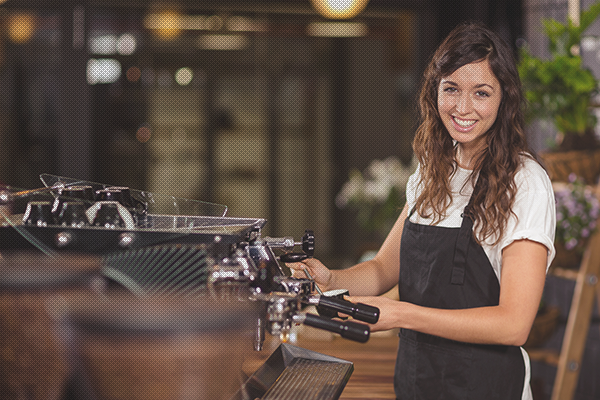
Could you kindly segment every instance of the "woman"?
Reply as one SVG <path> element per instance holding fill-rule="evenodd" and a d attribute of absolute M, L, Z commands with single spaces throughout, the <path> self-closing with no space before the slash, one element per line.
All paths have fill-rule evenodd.
<path fill-rule="evenodd" d="M 295 276 L 303 276 L 303 269 L 308 269 L 322 289 L 346 288 L 352 296 L 349 300 L 378 306 L 382 312 L 379 322 L 371 327 L 373 331 L 401 328 L 395 376 L 395 388 L 398 399 L 531 399 L 529 357 L 521 347 L 526 341 L 541 299 L 547 269 L 554 255 L 555 210 L 553 193 L 549 177 L 527 149 L 523 128 L 521 85 L 511 49 L 495 34 L 479 24 L 463 24 L 454 29 L 437 50 L 425 72 L 420 98 L 421 123 L 412 146 L 420 165 L 408 184 L 406 206 L 374 259 L 344 270 L 329 270 L 315 258 L 291 265 Z M 400 301 L 377 296 L 391 289 L 398 282 Z"/>

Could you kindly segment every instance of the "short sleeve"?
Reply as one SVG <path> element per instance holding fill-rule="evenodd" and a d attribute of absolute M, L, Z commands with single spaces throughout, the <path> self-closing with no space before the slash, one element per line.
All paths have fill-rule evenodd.
<path fill-rule="evenodd" d="M 525 239 L 541 243 L 548 249 L 547 268 L 549 267 L 555 255 L 554 243 L 556 224 L 556 217 L 554 193 L 551 182 L 546 172 L 536 161 L 524 157 L 523 166 L 517 173 L 515 177 L 517 188 L 515 202 L 513 206 L 514 215 L 509 220 L 505 232 L 505 236 L 500 243 L 501 250 L 515 241 Z"/>
<path fill-rule="evenodd" d="M 415 171 L 409 178 L 406 188 L 406 202 L 408 205 L 410 211 L 415 206 L 418 192 L 418 186 L 420 178 L 420 165 L 419 163 Z"/>

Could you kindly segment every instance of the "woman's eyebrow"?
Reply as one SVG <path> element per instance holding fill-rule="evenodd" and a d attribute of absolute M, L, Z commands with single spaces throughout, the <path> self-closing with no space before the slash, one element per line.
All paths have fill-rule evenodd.
<path fill-rule="evenodd" d="M 474 88 L 478 89 L 486 86 L 493 90 L 495 90 L 493 86 L 489 84 L 485 83 L 484 83 L 474 86 Z M 442 80 L 441 83 L 442 84 L 452 85 L 455 86 L 459 86 L 458 84 L 452 81 L 446 80 Z"/>
<path fill-rule="evenodd" d="M 486 86 L 493 90 L 495 90 L 493 86 L 489 84 L 485 83 L 482 84 L 477 85 L 474 87 L 480 89 L 478 88 L 486 87 Z"/>
<path fill-rule="evenodd" d="M 451 85 L 458 86 L 458 84 L 452 81 L 447 80 L 443 80 L 442 79 L 441 84 L 447 84 Z"/>

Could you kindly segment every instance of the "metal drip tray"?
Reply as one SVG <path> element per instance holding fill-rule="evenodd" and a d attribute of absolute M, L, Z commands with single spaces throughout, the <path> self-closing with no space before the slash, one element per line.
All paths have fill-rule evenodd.
<path fill-rule="evenodd" d="M 269 358 L 244 384 L 240 390 L 231 400 L 253 400 L 257 399 L 266 400 L 338 400 L 354 369 L 353 363 L 351 362 L 287 344 L 281 344 Z"/>

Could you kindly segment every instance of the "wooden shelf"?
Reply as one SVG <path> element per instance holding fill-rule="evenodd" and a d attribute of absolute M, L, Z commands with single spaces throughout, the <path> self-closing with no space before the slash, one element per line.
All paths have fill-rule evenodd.
<path fill-rule="evenodd" d="M 559 354 L 543 350 L 528 351 L 532 359 L 539 360 L 557 366 L 557 370 L 551 400 L 571 400 L 578 384 L 582 358 L 594 309 L 594 299 L 600 304 L 600 289 L 598 283 L 600 272 L 600 230 L 597 230 L 591 237 L 585 250 L 580 266 L 577 270 L 554 267 L 548 272 L 553 275 L 565 279 L 576 281 L 571 306 L 569 312 L 561 349 Z M 596 185 L 596 195 L 600 197 L 600 185 Z"/>
<path fill-rule="evenodd" d="M 527 349 L 529 356 L 532 361 L 536 361 L 543 362 L 550 365 L 558 366 L 559 358 L 559 354 L 557 351 L 548 349 Z"/>

